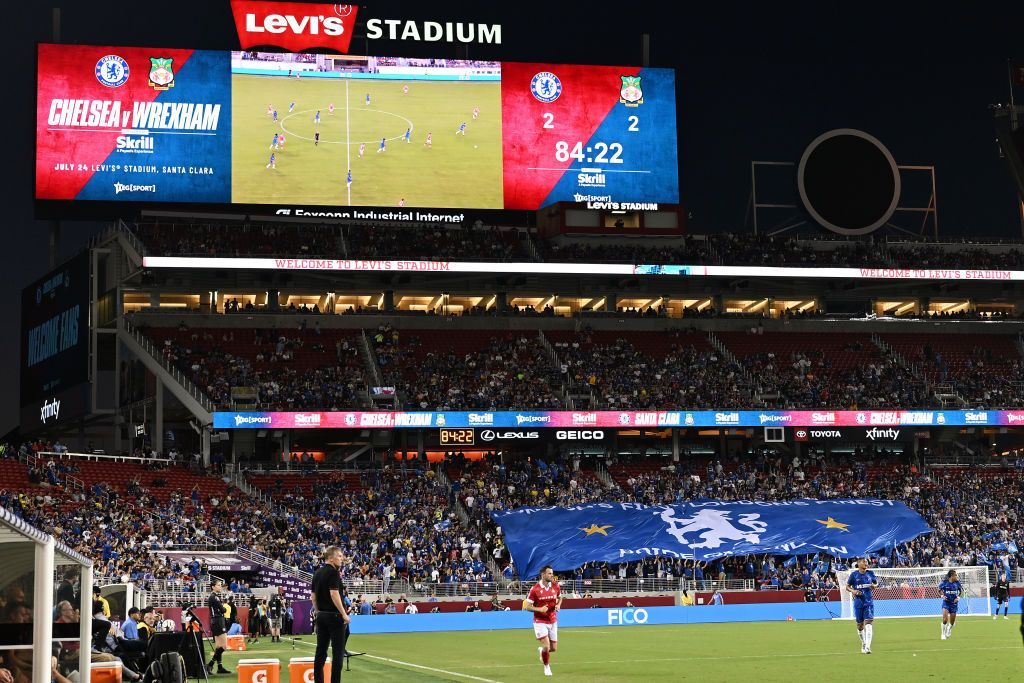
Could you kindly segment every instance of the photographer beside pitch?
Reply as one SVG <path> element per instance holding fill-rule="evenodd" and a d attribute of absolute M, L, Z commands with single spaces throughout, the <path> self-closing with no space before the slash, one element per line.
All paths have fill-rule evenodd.
<path fill-rule="evenodd" d="M 331 672 L 331 683 L 340 683 L 345 640 L 344 636 L 350 619 L 342 599 L 343 587 L 339 569 L 343 562 L 342 551 L 336 546 L 331 546 L 325 550 L 323 558 L 325 564 L 317 570 L 313 577 L 311 596 L 317 641 L 313 669 L 313 683 L 325 683 L 323 670 L 326 663 L 328 644 L 331 648 L 333 661 Z"/>

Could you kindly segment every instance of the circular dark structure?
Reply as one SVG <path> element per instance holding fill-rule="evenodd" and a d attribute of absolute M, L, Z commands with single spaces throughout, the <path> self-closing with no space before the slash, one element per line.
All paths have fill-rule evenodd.
<path fill-rule="evenodd" d="M 797 180 L 800 197 L 805 208 L 815 221 L 829 230 L 842 235 L 852 236 L 868 234 L 885 224 L 893 214 L 899 201 L 901 190 L 900 174 L 895 160 L 887 148 L 878 140 L 865 132 L 853 129 L 835 129 L 822 134 L 808 145 L 799 162 Z"/>

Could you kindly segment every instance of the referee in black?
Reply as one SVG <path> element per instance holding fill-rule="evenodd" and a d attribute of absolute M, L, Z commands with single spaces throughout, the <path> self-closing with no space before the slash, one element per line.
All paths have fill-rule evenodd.
<path fill-rule="evenodd" d="M 313 577 L 311 598 L 314 611 L 314 621 L 317 641 L 313 669 L 313 683 L 324 683 L 323 669 L 326 662 L 328 645 L 331 646 L 333 663 L 331 671 L 331 683 L 340 683 L 342 664 L 344 657 L 344 636 L 350 618 L 345 609 L 342 599 L 342 583 L 339 569 L 343 562 L 342 549 L 332 545 L 324 553 L 323 557 L 325 564 L 317 570 Z"/>
<path fill-rule="evenodd" d="M 207 666 L 207 670 L 212 674 L 216 665 L 216 673 L 223 674 L 232 673 L 222 664 L 222 655 L 226 648 L 226 625 L 224 603 L 220 596 L 223 588 L 223 579 L 214 579 L 211 585 L 212 591 L 207 601 L 207 605 L 210 611 L 210 629 L 214 639 L 215 650 L 211 659 Z"/>

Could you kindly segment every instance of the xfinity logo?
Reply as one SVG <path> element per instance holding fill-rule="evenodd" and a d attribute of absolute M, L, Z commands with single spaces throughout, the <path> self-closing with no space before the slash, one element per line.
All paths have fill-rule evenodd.
<path fill-rule="evenodd" d="M 498 440 L 517 440 L 519 439 L 528 440 L 540 439 L 540 433 L 536 431 L 510 430 L 503 431 L 487 430 L 480 431 L 480 440 L 488 442 Z"/>
<path fill-rule="evenodd" d="M 883 429 L 873 428 L 865 431 L 865 436 L 873 441 L 879 439 L 895 441 L 898 437 L 901 431 L 897 429 Z"/>
<path fill-rule="evenodd" d="M 738 412 L 731 412 L 727 413 L 719 412 L 715 414 L 715 423 L 717 424 L 738 425 L 740 421 L 740 416 Z"/>
<path fill-rule="evenodd" d="M 605 432 L 601 430 L 558 430 L 556 433 L 556 439 L 561 440 L 603 440 L 605 437 Z"/>
<path fill-rule="evenodd" d="M 813 412 L 811 418 L 813 423 L 818 424 L 832 424 L 836 422 L 835 412 Z"/>
<path fill-rule="evenodd" d="M 965 422 L 969 424 L 984 424 L 988 422 L 988 412 L 965 412 Z"/>
<path fill-rule="evenodd" d="M 763 414 L 759 414 L 760 424 L 770 423 L 787 422 L 792 421 L 792 415 L 768 414 Z"/>
<path fill-rule="evenodd" d="M 468 413 L 468 423 L 472 425 L 491 425 L 494 421 L 494 415 L 491 413 Z"/>
<path fill-rule="evenodd" d="M 268 415 L 264 416 L 256 416 L 235 414 L 235 422 L 236 426 L 251 424 L 264 424 L 269 425 L 272 421 L 272 417 Z"/>
<path fill-rule="evenodd" d="M 521 415 L 517 414 L 516 417 L 517 425 L 521 425 L 525 423 L 549 423 L 552 417 L 545 415 Z"/>
<path fill-rule="evenodd" d="M 317 413 L 306 414 L 302 413 L 295 414 L 294 422 L 296 426 L 319 426 L 321 423 L 321 415 Z"/>
<path fill-rule="evenodd" d="M 41 413 L 40 418 L 41 422 L 45 424 L 48 419 L 51 418 L 58 419 L 60 406 L 60 401 L 54 399 L 51 401 L 45 401 L 41 408 Z"/>

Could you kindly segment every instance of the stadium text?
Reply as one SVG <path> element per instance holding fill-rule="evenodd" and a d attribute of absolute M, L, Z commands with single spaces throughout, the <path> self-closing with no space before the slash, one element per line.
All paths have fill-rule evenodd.
<path fill-rule="evenodd" d="M 309 270 L 406 271 L 450 271 L 450 263 L 441 261 L 391 261 L 316 259 L 274 259 L 278 269 Z"/>
<path fill-rule="evenodd" d="M 458 22 L 441 22 L 428 21 L 420 23 L 413 21 L 373 18 L 366 21 L 367 38 L 371 39 L 408 40 L 428 42 L 438 42 L 485 43 L 501 44 L 501 24 L 478 24 Z"/>
<path fill-rule="evenodd" d="M 1012 279 L 1011 271 L 1001 270 L 932 269 L 882 269 L 860 268 L 861 277 L 870 278 L 905 279 L 930 279 L 953 280 L 958 279 L 981 280 L 1008 280 Z"/>

